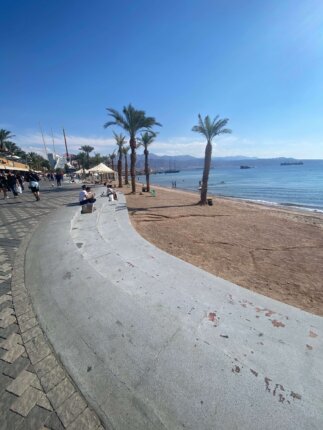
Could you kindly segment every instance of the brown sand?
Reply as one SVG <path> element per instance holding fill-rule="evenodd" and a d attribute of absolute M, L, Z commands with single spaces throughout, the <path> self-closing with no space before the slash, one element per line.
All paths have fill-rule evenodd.
<path fill-rule="evenodd" d="M 196 205 L 198 198 L 196 194 L 175 190 L 170 190 L 154 187 L 157 193 L 156 198 L 147 193 L 133 195 L 126 192 L 126 198 L 132 224 L 143 237 L 165 251 L 218 276 L 249 289 L 316 314 L 323 315 L 323 215 L 316 213 L 309 213 L 293 211 L 229 199 L 213 198 L 214 205 L 203 207 Z"/>

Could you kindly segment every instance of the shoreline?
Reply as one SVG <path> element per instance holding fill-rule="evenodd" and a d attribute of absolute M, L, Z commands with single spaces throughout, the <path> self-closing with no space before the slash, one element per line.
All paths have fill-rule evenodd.
<path fill-rule="evenodd" d="M 311 208 L 307 206 L 295 205 L 291 203 L 285 203 L 273 202 L 262 200 L 255 200 L 244 198 L 237 197 L 233 196 L 226 196 L 213 194 L 209 193 L 208 195 L 213 198 L 220 200 L 227 200 L 239 203 L 247 203 L 261 206 L 262 207 L 266 207 L 269 209 L 275 209 L 288 211 L 311 215 L 312 213 L 323 214 L 323 210 L 316 208 Z M 165 186 L 159 185 L 152 185 L 151 183 L 150 188 L 152 189 L 154 188 L 172 192 L 172 191 L 177 192 L 189 194 L 196 196 L 200 195 L 199 191 L 188 190 L 180 187 L 174 188 L 170 188 Z M 141 187 L 143 183 L 137 183 L 137 185 Z"/>
<path fill-rule="evenodd" d="M 130 219 L 135 228 L 144 238 L 163 250 L 213 274 L 236 284 L 318 315 L 323 315 L 323 268 L 321 262 L 323 258 L 323 213 L 279 205 L 271 205 L 228 197 L 213 196 L 213 206 L 198 206 L 198 193 L 180 189 L 169 189 L 165 187 L 152 185 L 151 188 L 156 190 L 156 197 L 152 197 L 150 193 L 132 194 L 125 192 Z"/>

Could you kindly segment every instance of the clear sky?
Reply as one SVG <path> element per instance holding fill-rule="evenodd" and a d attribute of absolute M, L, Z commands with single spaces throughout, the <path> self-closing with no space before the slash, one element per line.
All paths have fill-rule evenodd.
<path fill-rule="evenodd" d="M 112 151 L 112 129 L 102 129 L 107 117 L 105 108 L 112 107 L 121 110 L 128 102 L 156 117 L 163 125 L 152 152 L 171 155 L 184 154 L 202 156 L 204 151 L 203 139 L 190 131 L 197 120 L 197 114 L 227 117 L 233 134 L 216 140 L 214 155 L 289 156 L 304 158 L 323 158 L 323 0 L 51 0 L 0 0 L 1 10 L 0 43 L 1 47 L 0 80 L 0 128 L 11 130 L 16 136 L 16 142 L 28 150 L 42 149 L 38 123 L 43 126 L 48 146 L 51 142 L 48 136 L 52 127 L 58 148 L 62 150 L 61 127 L 65 127 L 72 152 L 76 152 L 81 144 L 90 144 L 103 155 Z"/>

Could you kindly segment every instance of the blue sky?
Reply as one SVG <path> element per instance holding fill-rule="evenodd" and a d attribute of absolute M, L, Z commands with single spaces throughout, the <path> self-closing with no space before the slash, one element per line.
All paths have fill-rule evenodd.
<path fill-rule="evenodd" d="M 66 128 L 69 144 L 74 153 L 81 144 L 90 144 L 103 155 L 113 150 L 112 129 L 104 130 L 103 125 L 107 119 L 105 107 L 120 109 L 129 103 L 155 117 L 163 124 L 157 141 L 151 151 L 160 154 L 189 154 L 202 157 L 204 150 L 203 139 L 190 131 L 197 120 L 197 114 L 228 117 L 233 133 L 215 141 L 214 155 L 245 155 L 262 157 L 281 156 L 293 156 L 303 158 L 323 158 L 323 2 L 319 0 L 114 0 L 63 0 L 1 0 L 0 42 L 1 46 L 0 97 L 0 127 L 11 130 L 16 136 L 16 142 L 28 150 L 42 150 L 38 123 L 44 128 L 47 145 L 51 143 L 49 135 L 52 128 L 57 148 L 62 150 L 62 125 Z"/>

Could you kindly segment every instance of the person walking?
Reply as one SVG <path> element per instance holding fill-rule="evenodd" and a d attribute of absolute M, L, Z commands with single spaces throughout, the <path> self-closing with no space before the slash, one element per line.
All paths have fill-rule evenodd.
<path fill-rule="evenodd" d="M 16 175 L 9 171 L 7 177 L 7 179 L 8 189 L 13 192 L 14 198 L 18 196 L 17 187 L 18 182 L 17 181 Z"/>
<path fill-rule="evenodd" d="M 57 187 L 60 187 L 61 185 L 61 183 L 63 175 L 59 172 L 57 172 L 55 176 L 57 184 Z"/>
<path fill-rule="evenodd" d="M 19 173 L 17 175 L 16 174 L 17 180 L 20 186 L 22 191 L 24 190 L 23 180 L 24 180 L 23 176 Z"/>
<path fill-rule="evenodd" d="M 7 195 L 8 185 L 6 175 L 4 173 L 0 173 L 0 192 L 2 191 L 4 195 L 4 199 L 8 199 L 10 197 Z"/>
<path fill-rule="evenodd" d="M 36 199 L 36 201 L 38 201 L 40 200 L 39 183 L 39 176 L 34 172 L 29 172 L 27 175 L 27 180 L 29 183 L 29 187 L 34 195 Z"/>

